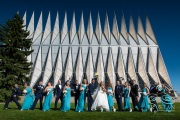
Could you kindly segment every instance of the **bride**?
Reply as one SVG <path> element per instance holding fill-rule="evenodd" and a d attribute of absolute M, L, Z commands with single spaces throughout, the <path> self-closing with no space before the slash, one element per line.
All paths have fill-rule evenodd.
<path fill-rule="evenodd" d="M 93 97 L 94 101 L 92 106 L 91 109 L 92 110 L 100 109 L 100 110 L 102 113 L 104 108 L 106 111 L 109 111 L 109 108 L 107 96 L 105 87 L 102 81 L 100 83 L 99 81 L 98 87 L 93 95 Z"/>

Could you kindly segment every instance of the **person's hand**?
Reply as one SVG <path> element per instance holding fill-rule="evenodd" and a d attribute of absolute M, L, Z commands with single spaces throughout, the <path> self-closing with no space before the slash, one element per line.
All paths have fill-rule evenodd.
<path fill-rule="evenodd" d="M 135 97 L 138 99 L 138 96 Z"/>
<path fill-rule="evenodd" d="M 16 95 L 12 96 L 15 97 L 16 97 Z"/>
<path fill-rule="evenodd" d="M 118 97 L 120 98 L 120 94 Z"/>

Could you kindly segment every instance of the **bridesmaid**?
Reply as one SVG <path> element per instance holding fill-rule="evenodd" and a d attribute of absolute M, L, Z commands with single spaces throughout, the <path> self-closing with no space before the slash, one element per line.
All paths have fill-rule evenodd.
<path fill-rule="evenodd" d="M 114 107 L 114 101 L 113 100 L 114 96 L 113 98 L 114 91 L 111 81 L 108 81 L 107 91 L 107 95 L 109 107 L 110 111 L 114 111 L 115 113 L 116 109 Z"/>
<path fill-rule="evenodd" d="M 84 95 L 84 106 L 86 103 L 87 92 L 88 84 L 86 79 L 83 80 L 83 85 L 85 86 Z"/>
<path fill-rule="evenodd" d="M 43 106 L 43 111 L 49 111 L 50 109 L 51 104 L 53 95 L 53 90 L 54 88 L 51 83 L 52 82 L 48 82 L 48 84 L 44 91 L 46 94 Z"/>
<path fill-rule="evenodd" d="M 125 82 L 124 95 L 124 110 L 131 112 L 132 112 L 130 101 L 130 95 L 131 87 L 130 87 L 128 82 Z"/>
<path fill-rule="evenodd" d="M 34 97 L 33 91 L 31 87 L 26 84 L 28 83 L 24 83 L 24 88 L 23 93 L 25 93 L 25 96 L 24 101 L 22 106 L 21 111 L 25 110 L 29 110 L 31 107 L 33 103 Z"/>
<path fill-rule="evenodd" d="M 70 110 L 70 106 L 71 102 L 70 104 L 71 100 L 71 93 L 70 82 L 71 81 L 67 80 L 63 90 L 63 95 L 64 93 L 63 98 L 60 109 L 61 111 L 65 112 L 69 110 Z"/>
<path fill-rule="evenodd" d="M 172 100 L 170 96 L 167 92 L 171 92 L 170 91 L 165 85 L 166 84 L 162 84 L 162 92 L 161 90 L 162 94 L 161 97 L 161 101 L 163 108 L 166 112 L 171 112 L 171 111 L 173 107 L 173 105 Z"/>
<path fill-rule="evenodd" d="M 149 91 L 149 89 L 148 89 L 146 84 L 144 83 L 143 85 L 141 97 L 139 103 L 141 107 L 143 113 L 144 112 L 145 112 L 149 110 L 151 111 L 148 99 Z"/>
<path fill-rule="evenodd" d="M 78 112 L 83 112 L 84 111 L 84 107 L 85 103 L 84 105 L 85 101 L 85 98 L 84 100 L 86 93 L 85 95 L 86 90 L 86 86 L 83 84 L 81 84 L 80 87 L 80 94 L 77 105 L 75 111 Z"/>

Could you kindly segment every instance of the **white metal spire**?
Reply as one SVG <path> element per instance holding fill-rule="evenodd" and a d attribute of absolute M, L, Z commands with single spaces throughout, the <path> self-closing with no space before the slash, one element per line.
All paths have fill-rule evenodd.
<path fill-rule="evenodd" d="M 78 34 L 79 36 L 80 42 L 82 42 L 84 34 L 85 34 L 84 22 L 83 15 L 83 11 L 81 17 L 81 18 L 79 26 Z"/>
<path fill-rule="evenodd" d="M 31 31 L 30 32 L 29 36 L 31 36 L 33 34 L 34 30 L 34 11 L 33 11 L 29 24 L 27 28 L 27 30 Z"/>
<path fill-rule="evenodd" d="M 68 32 L 67 19 L 67 13 L 65 11 L 65 15 L 63 24 L 61 32 L 61 44 L 64 40 L 64 39 L 66 36 Z"/>
<path fill-rule="evenodd" d="M 121 21 L 121 33 L 124 38 L 129 45 L 129 42 L 127 34 L 127 30 L 124 16 L 123 14 Z"/>
<path fill-rule="evenodd" d="M 156 45 L 157 43 L 154 33 L 152 29 L 151 24 L 148 17 L 146 17 L 146 33 Z"/>
<path fill-rule="evenodd" d="M 34 34 L 33 41 L 33 42 L 38 38 L 41 33 L 42 35 L 42 28 L 43 30 L 42 25 L 42 13 L 41 11 L 38 23 Z"/>
<path fill-rule="evenodd" d="M 95 29 L 96 36 L 99 42 L 100 44 L 101 42 L 102 36 L 102 32 L 100 18 L 99 13 L 98 13 L 96 25 L 96 31 Z"/>
<path fill-rule="evenodd" d="M 90 14 L 87 28 L 87 36 L 90 42 L 91 43 L 93 35 L 93 27 L 92 23 L 91 12 Z"/>
<path fill-rule="evenodd" d="M 108 42 L 109 43 L 110 43 L 111 35 L 110 30 L 108 16 L 106 12 L 106 15 L 104 27 L 104 34 Z"/>
<path fill-rule="evenodd" d="M 112 29 L 112 33 L 114 36 L 117 42 L 119 43 L 119 31 L 117 22 L 116 15 L 114 13 L 113 25 Z"/>
<path fill-rule="evenodd" d="M 140 16 L 138 16 L 138 33 L 142 38 L 147 45 L 148 43 L 147 38 L 146 38 L 144 30 Z"/>
<path fill-rule="evenodd" d="M 73 40 L 76 33 L 76 26 L 75 17 L 75 13 L 73 13 L 73 17 L 70 30 L 70 42 L 71 44 Z"/>

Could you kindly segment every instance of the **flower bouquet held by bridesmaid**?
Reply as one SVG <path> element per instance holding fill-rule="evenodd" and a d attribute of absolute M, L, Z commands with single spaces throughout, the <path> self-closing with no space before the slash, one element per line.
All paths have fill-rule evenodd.
<path fill-rule="evenodd" d="M 70 106 L 71 102 L 70 104 L 71 100 L 71 93 L 70 82 L 71 81 L 67 80 L 63 90 L 63 95 L 64 93 L 63 97 L 60 109 L 62 112 L 65 112 L 70 110 Z"/>
<path fill-rule="evenodd" d="M 43 111 L 47 111 L 50 110 L 52 100 L 53 94 L 53 89 L 54 89 L 51 83 L 52 82 L 48 82 L 48 84 L 44 91 L 46 94 L 43 106 Z"/>
<path fill-rule="evenodd" d="M 24 101 L 22 106 L 21 111 L 24 110 L 29 110 L 30 109 L 32 105 L 34 100 L 34 95 L 33 90 L 29 85 L 28 87 L 27 83 L 24 83 L 24 88 L 23 92 L 25 95 Z"/>

